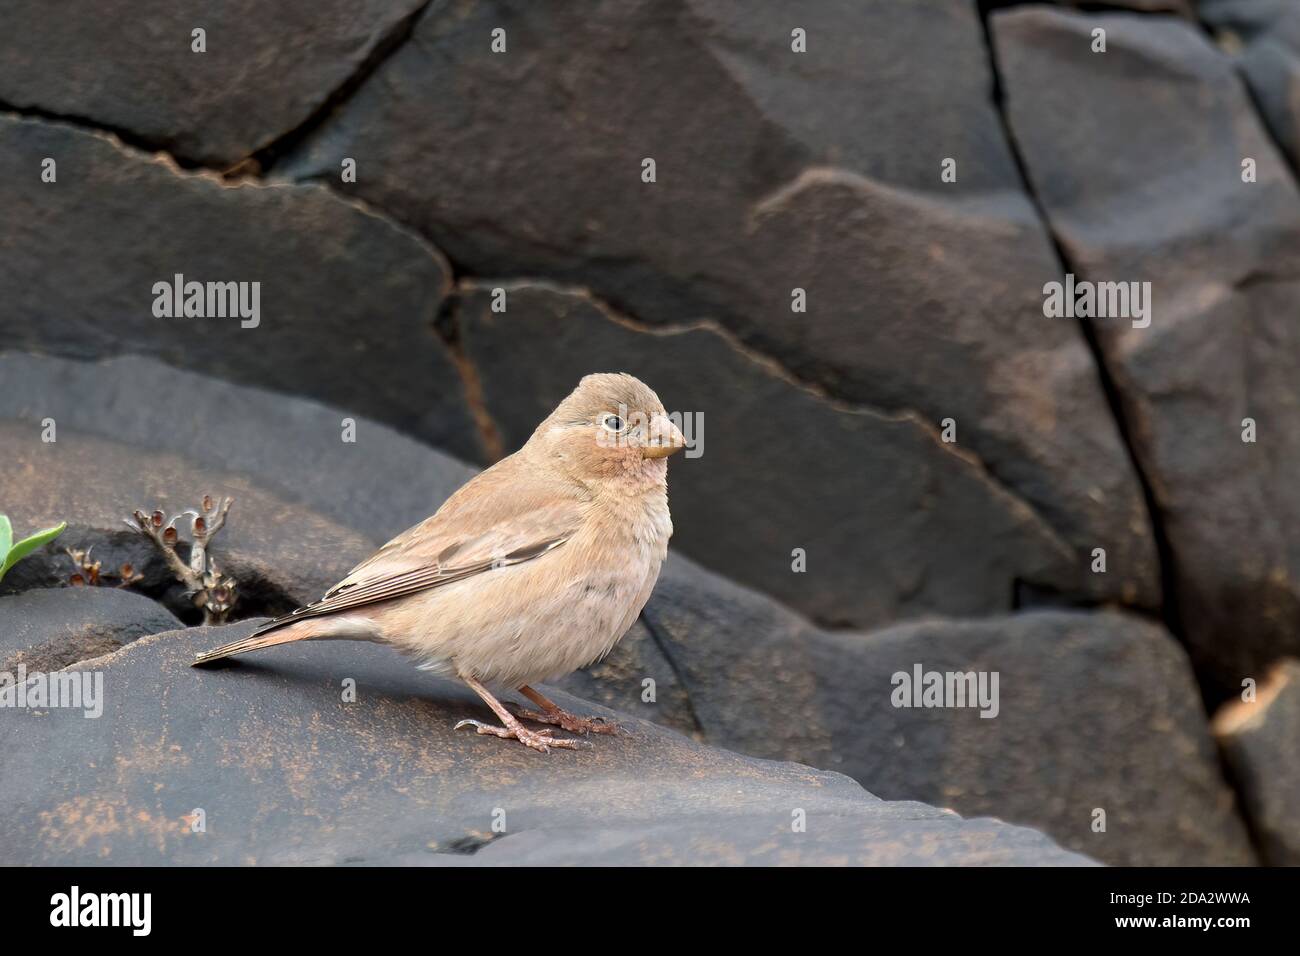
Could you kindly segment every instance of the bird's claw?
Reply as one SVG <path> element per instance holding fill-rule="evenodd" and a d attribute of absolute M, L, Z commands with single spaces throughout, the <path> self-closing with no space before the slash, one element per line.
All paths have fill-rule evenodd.
<path fill-rule="evenodd" d="M 599 716 L 585 717 L 572 714 L 562 710 L 557 712 L 540 712 L 524 710 L 519 710 L 515 713 L 518 718 L 546 724 L 556 725 L 567 731 L 584 735 L 592 733 L 610 735 L 617 735 L 621 732 L 618 725 Z"/>
<path fill-rule="evenodd" d="M 553 731 L 549 729 L 531 730 L 521 727 L 500 727 L 472 719 L 463 719 L 454 726 L 454 730 L 458 730 L 465 726 L 474 726 L 479 735 L 492 735 L 507 739 L 515 739 L 526 746 L 547 754 L 551 747 L 575 750 L 590 746 L 581 741 L 557 738 L 552 737 Z"/>

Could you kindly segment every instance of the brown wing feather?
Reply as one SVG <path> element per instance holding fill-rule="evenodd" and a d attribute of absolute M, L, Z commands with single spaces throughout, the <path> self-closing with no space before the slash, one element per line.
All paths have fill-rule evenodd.
<path fill-rule="evenodd" d="M 530 476 L 527 461 L 518 454 L 505 459 L 474 478 L 448 499 L 435 515 L 400 534 L 354 568 L 320 600 L 273 621 L 256 631 L 254 637 L 300 620 L 332 614 L 460 581 L 489 569 L 534 560 L 563 545 L 579 527 L 585 513 L 585 496 L 579 488 Z"/>

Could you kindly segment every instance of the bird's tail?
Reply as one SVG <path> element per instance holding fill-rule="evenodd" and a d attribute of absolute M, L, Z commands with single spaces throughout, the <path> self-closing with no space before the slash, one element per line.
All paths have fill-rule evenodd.
<path fill-rule="evenodd" d="M 302 622 L 296 626 L 291 625 L 287 626 L 281 621 L 273 621 L 246 638 L 223 645 L 197 656 L 190 666 L 197 666 L 213 662 L 225 658 L 264 648 L 305 640 L 318 636 L 314 629 L 301 626 L 309 622 Z"/>

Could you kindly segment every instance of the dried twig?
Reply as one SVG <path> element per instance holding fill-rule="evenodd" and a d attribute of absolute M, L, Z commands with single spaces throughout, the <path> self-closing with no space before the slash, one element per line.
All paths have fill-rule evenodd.
<path fill-rule="evenodd" d="M 102 572 L 102 561 L 91 561 L 92 547 L 85 550 L 65 548 L 65 553 L 72 559 L 78 570 L 70 576 L 69 583 L 74 586 L 99 586 L 103 578 L 116 576 L 119 580 L 117 588 L 124 588 L 143 580 L 143 575 L 136 572 L 132 564 L 128 562 L 121 565 L 117 572 Z"/>
<path fill-rule="evenodd" d="M 155 509 L 150 515 L 138 510 L 125 522 L 129 527 L 153 541 L 160 550 L 176 578 L 182 583 L 196 606 L 204 610 L 204 624 L 219 624 L 225 622 L 237 599 L 236 580 L 222 574 L 208 551 L 210 541 L 223 526 L 234 499 L 226 497 L 215 503 L 210 496 L 204 496 L 201 512 L 191 509 L 178 513 L 169 520 L 164 512 Z M 176 522 L 189 517 L 191 524 L 191 547 L 189 564 L 182 560 L 175 548 L 180 540 Z"/>

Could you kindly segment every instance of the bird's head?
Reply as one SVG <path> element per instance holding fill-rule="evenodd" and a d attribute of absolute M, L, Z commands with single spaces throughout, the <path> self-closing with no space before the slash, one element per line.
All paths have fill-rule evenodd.
<path fill-rule="evenodd" d="M 655 392 L 638 379 L 623 372 L 586 375 L 575 389 L 538 428 L 529 444 L 539 443 L 547 455 L 555 459 L 571 477 L 587 485 L 613 478 L 625 479 L 631 488 L 644 480 L 661 482 L 666 471 L 666 458 L 686 446 L 683 434 L 667 413 Z"/>

